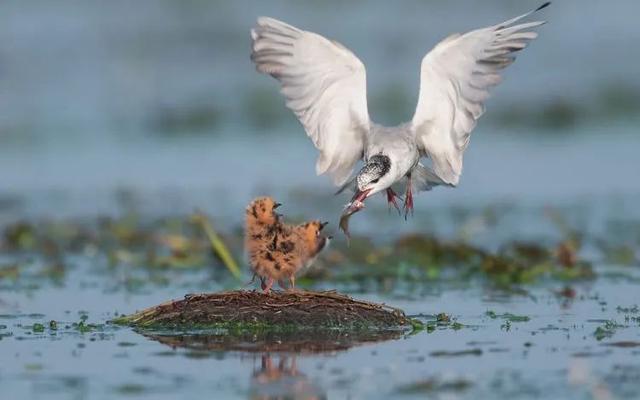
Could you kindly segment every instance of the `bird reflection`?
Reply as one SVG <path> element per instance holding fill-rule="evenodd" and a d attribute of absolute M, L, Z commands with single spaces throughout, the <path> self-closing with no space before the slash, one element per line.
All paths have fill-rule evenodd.
<path fill-rule="evenodd" d="M 254 371 L 250 385 L 250 399 L 270 400 L 281 399 L 303 399 L 308 400 L 323 399 L 327 398 L 326 393 L 308 377 L 297 369 L 296 356 L 280 356 L 277 363 L 275 357 L 270 354 L 264 354 L 261 358 L 260 368 Z"/>

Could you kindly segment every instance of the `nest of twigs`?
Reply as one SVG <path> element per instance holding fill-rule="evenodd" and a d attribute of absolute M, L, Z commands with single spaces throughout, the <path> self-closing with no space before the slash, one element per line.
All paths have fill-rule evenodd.
<path fill-rule="evenodd" d="M 412 326 L 412 321 L 400 310 L 381 304 L 357 300 L 334 291 L 317 292 L 305 291 L 273 291 L 267 294 L 255 291 L 230 291 L 221 293 L 199 294 L 188 294 L 181 300 L 170 301 L 115 320 L 112 322 L 139 328 L 186 330 L 204 328 L 223 329 L 229 332 L 266 331 L 296 331 L 323 328 L 333 330 L 369 330 L 396 329 Z"/>

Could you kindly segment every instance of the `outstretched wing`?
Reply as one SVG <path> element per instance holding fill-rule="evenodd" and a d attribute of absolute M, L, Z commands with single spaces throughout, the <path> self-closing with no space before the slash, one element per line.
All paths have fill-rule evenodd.
<path fill-rule="evenodd" d="M 423 59 L 421 65 L 421 80 L 418 104 L 412 120 L 412 127 L 416 136 L 416 141 L 423 154 L 431 158 L 433 170 L 446 184 L 457 185 L 462 170 L 463 153 L 469 142 L 471 132 L 474 128 L 477 120 L 484 112 L 483 102 L 489 97 L 488 89 L 500 82 L 500 71 L 511 64 L 515 59 L 515 52 L 525 48 L 529 42 L 537 37 L 537 33 L 530 30 L 541 25 L 544 21 L 539 21 L 516 24 L 520 20 L 550 4 L 546 3 L 535 10 L 497 25 L 472 31 L 462 35 L 458 34 L 451 35 L 436 45 Z"/>
<path fill-rule="evenodd" d="M 364 145 L 369 128 L 369 119 L 366 97 L 366 75 L 364 65 L 353 53 L 339 43 L 327 39 L 315 33 L 304 31 L 272 18 L 260 17 L 257 21 L 257 26 L 250 31 L 253 42 L 251 58 L 259 72 L 269 74 L 279 80 L 282 87 L 281 91 L 286 98 L 286 104 L 297 116 L 320 154 L 316 164 L 317 174 L 330 173 L 337 185 L 343 184 L 352 172 L 355 163 L 362 157 Z"/>

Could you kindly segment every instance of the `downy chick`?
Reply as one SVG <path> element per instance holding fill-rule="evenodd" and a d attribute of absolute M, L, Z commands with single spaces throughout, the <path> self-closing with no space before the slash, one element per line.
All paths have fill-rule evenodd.
<path fill-rule="evenodd" d="M 295 276 L 311 265 L 319 253 L 326 247 L 330 238 L 320 234 L 326 224 L 319 221 L 312 221 L 295 226 L 283 224 L 275 234 L 272 242 L 264 249 L 257 252 L 254 259 L 264 275 L 266 283 L 263 289 L 267 293 L 276 280 L 281 287 L 285 287 L 285 280 L 289 281 L 291 289 L 295 289 Z"/>
<path fill-rule="evenodd" d="M 316 220 L 295 226 L 294 229 L 295 232 L 302 242 L 302 263 L 296 265 L 296 269 L 289 277 L 292 290 L 295 286 L 295 277 L 310 267 L 315 261 L 321 251 L 328 247 L 329 244 L 332 237 L 323 235 L 321 232 L 328 222 L 321 222 Z"/>
<path fill-rule="evenodd" d="M 283 226 L 280 220 L 280 215 L 274 211 L 282 204 L 276 202 L 270 197 L 260 197 L 253 200 L 246 209 L 245 234 L 245 242 L 244 240 L 245 251 L 248 255 L 250 264 L 255 276 L 259 276 L 262 282 L 262 288 L 265 289 L 265 274 L 262 270 L 260 260 L 260 253 L 274 242 L 276 232 L 282 230 Z"/>

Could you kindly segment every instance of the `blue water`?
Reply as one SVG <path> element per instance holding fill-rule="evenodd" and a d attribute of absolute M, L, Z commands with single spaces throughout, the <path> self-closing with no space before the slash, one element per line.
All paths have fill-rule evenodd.
<path fill-rule="evenodd" d="M 152 287 L 144 293 L 104 290 L 115 283 L 109 278 L 88 276 L 81 271 L 88 265 L 79 265 L 62 288 L 46 287 L 31 291 L 4 291 L 2 312 L 19 315 L 15 318 L 1 317 L 0 323 L 7 326 L 0 334 L 10 331 L 12 335 L 1 339 L 0 352 L 3 360 L 12 360 L 0 365 L 0 380 L 4 393 L 10 393 L 12 398 L 110 398 L 124 394 L 154 398 L 189 398 L 214 395 L 218 398 L 252 398 L 298 394 L 293 398 L 313 398 L 314 394 L 328 398 L 387 398 L 395 396 L 409 385 L 431 380 L 439 385 L 463 381 L 465 386 L 458 390 L 442 388 L 405 396 L 419 398 L 427 394 L 468 398 L 532 398 L 541 396 L 559 398 L 591 398 L 597 390 L 616 398 L 635 398 L 640 392 L 637 382 L 639 347 L 625 348 L 609 347 L 605 344 L 629 341 L 640 347 L 638 321 L 624 321 L 639 314 L 618 312 L 615 307 L 630 307 L 637 303 L 635 281 L 619 278 L 603 278 L 594 283 L 574 285 L 575 300 L 564 299 L 553 294 L 563 286 L 556 284 L 535 287 L 520 295 L 465 285 L 428 284 L 418 292 L 407 295 L 364 295 L 367 299 L 383 301 L 405 309 L 409 314 L 434 314 L 445 311 L 466 327 L 459 330 L 440 329 L 382 343 L 357 346 L 349 350 L 318 354 L 304 354 L 193 350 L 170 347 L 146 338 L 128 329 L 106 326 L 98 332 L 80 333 L 62 326 L 79 320 L 78 309 L 88 316 L 88 322 L 103 323 L 117 312 L 139 309 L 181 295 L 185 289 L 179 280 L 169 288 Z M 592 334 L 606 320 L 614 320 L 625 327 L 617 328 L 614 337 L 599 341 Z M 529 316 L 530 320 L 505 326 L 505 320 L 486 316 L 488 310 Z M 46 324 L 51 318 L 58 321 L 58 330 L 34 334 L 28 326 L 37 321 Z M 439 352 L 474 351 L 470 354 L 450 356 Z M 260 369 L 268 378 L 251 378 Z M 43 315 L 26 316 L 19 313 L 39 313 Z M 262 366 L 265 359 L 273 363 Z"/>
<path fill-rule="evenodd" d="M 108 319 L 193 292 L 214 291 L 238 287 L 208 267 L 166 272 L 161 277 L 123 262 L 111 267 L 101 249 L 85 248 L 78 254 L 63 254 L 67 272 L 57 280 L 40 274 L 47 261 L 36 254 L 10 252 L 1 246 L 0 267 L 27 264 L 18 277 L 0 276 L 0 398 L 102 399 L 126 396 L 154 398 L 419 398 L 638 398 L 640 394 L 640 332 L 636 313 L 616 310 L 637 305 L 640 204 L 639 118 L 640 100 L 638 2 L 623 0 L 613 4 L 590 0 L 581 2 L 557 1 L 540 16 L 549 22 L 504 76 L 471 140 L 460 185 L 455 189 L 439 189 L 416 196 L 416 216 L 407 222 L 387 212 L 383 199 L 373 199 L 351 220 L 351 230 L 384 244 L 407 232 L 427 233 L 495 249 L 516 238 L 556 244 L 566 234 L 550 221 L 549 212 L 558 212 L 588 239 L 581 256 L 594 264 L 600 278 L 583 283 L 545 282 L 505 293 L 482 281 L 420 283 L 412 289 L 369 290 L 357 296 L 403 308 L 408 314 L 432 315 L 444 311 L 466 326 L 458 331 L 448 328 L 330 353 L 304 354 L 196 350 L 170 347 L 127 329 L 107 325 Z M 0 3 L 0 229 L 23 218 L 33 222 L 120 216 L 131 213 L 153 220 L 204 209 L 223 231 L 238 228 L 245 205 L 254 195 L 271 194 L 283 202 L 287 215 L 336 221 L 347 195 L 336 196 L 328 178 L 314 175 L 316 151 L 280 97 L 275 81 L 255 73 L 249 59 L 249 30 L 258 15 L 270 15 L 338 40 L 353 50 L 366 64 L 370 113 L 377 122 L 394 124 L 410 119 L 417 98 L 419 61 L 428 49 L 448 34 L 502 21 L 538 5 L 530 2 L 344 2 L 172 1 L 49 2 L 8 0 Z M 626 266 L 607 259 L 598 249 L 598 240 L 631 247 L 634 259 Z M 530 321 L 510 323 L 486 316 L 488 310 L 529 316 Z M 612 336 L 598 341 L 593 333 L 608 320 L 618 323 Z M 82 334 L 73 326 L 84 318 L 99 327 Z M 576 292 L 572 300 L 556 294 L 567 284 Z M 492 226 L 483 215 L 488 211 L 497 217 Z M 440 352 L 474 351 L 454 357 Z M 48 328 L 49 320 L 59 321 L 56 332 Z M 44 332 L 34 332 L 33 323 L 43 323 Z M 606 346 L 627 341 L 628 347 Z"/>

